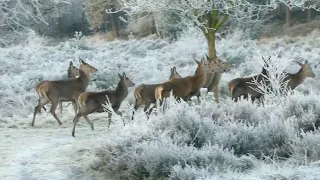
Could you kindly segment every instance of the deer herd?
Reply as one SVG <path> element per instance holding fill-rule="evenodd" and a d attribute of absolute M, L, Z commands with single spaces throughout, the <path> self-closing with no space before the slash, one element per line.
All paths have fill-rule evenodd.
<path fill-rule="evenodd" d="M 114 90 L 107 90 L 99 92 L 86 92 L 89 82 L 90 74 L 97 72 L 96 68 L 87 63 L 81 58 L 79 58 L 80 64 L 80 69 L 76 68 L 71 61 L 67 71 L 68 79 L 62 80 L 49 81 L 45 80 L 40 82 L 36 85 L 35 89 L 39 97 L 37 107 L 35 105 L 33 119 L 31 125 L 34 126 L 36 115 L 41 112 L 42 107 L 46 111 L 45 105 L 50 103 L 51 107 L 50 112 L 60 125 L 62 124 L 56 113 L 56 109 L 59 104 L 62 115 L 62 102 L 71 102 L 75 113 L 73 124 L 72 135 L 74 138 L 76 125 L 81 116 L 90 124 L 92 131 L 94 128 L 93 123 L 89 120 L 88 115 L 94 112 L 104 112 L 104 104 L 108 103 L 114 112 L 122 117 L 119 108 L 121 104 L 128 94 L 128 88 L 136 86 L 125 73 L 118 74 L 120 79 L 117 86 Z M 158 100 L 161 104 L 164 99 L 170 95 L 170 91 L 179 100 L 190 101 L 191 97 L 195 96 L 199 98 L 201 88 L 207 88 L 209 92 L 213 92 L 216 103 L 219 103 L 218 87 L 222 74 L 232 68 L 232 65 L 217 58 L 211 59 L 206 55 L 206 61 L 203 57 L 200 61 L 196 60 L 197 66 L 194 75 L 183 77 L 177 72 L 176 67 L 171 67 L 169 79 L 165 82 L 157 84 L 142 84 L 136 87 L 134 91 L 135 103 L 131 118 L 133 121 L 135 111 L 142 105 L 144 105 L 144 110 L 148 119 Z M 257 85 L 253 84 L 254 80 L 259 82 L 264 81 L 267 85 L 268 81 L 267 62 L 260 73 L 254 76 L 243 78 L 238 78 L 231 80 L 228 84 L 228 88 L 231 94 L 232 99 L 237 102 L 240 97 L 247 99 L 250 95 L 252 101 L 261 99 L 264 95 L 260 92 L 256 91 Z M 293 90 L 303 82 L 306 77 L 316 77 L 306 60 L 305 63 L 296 62 L 302 67 L 297 73 L 293 74 L 284 72 L 286 76 L 283 81 L 288 81 L 287 86 Z M 112 113 L 108 111 L 108 128 L 110 125 Z"/>

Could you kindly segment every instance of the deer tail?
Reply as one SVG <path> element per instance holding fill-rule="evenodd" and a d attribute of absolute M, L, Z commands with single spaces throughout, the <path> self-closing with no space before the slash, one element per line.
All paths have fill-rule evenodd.
<path fill-rule="evenodd" d="M 162 92 L 164 89 L 163 85 L 158 86 L 155 90 L 155 96 L 156 100 L 162 100 Z"/>
<path fill-rule="evenodd" d="M 45 83 L 42 83 L 41 86 L 40 84 L 36 90 L 40 98 L 45 98 L 50 101 L 46 93 L 48 92 L 49 88 L 49 84 Z"/>
<path fill-rule="evenodd" d="M 233 80 L 228 83 L 228 88 L 231 93 L 232 95 L 234 90 L 235 89 L 239 82 L 237 80 Z"/>
<path fill-rule="evenodd" d="M 135 87 L 134 94 L 135 98 L 138 100 L 142 100 L 141 94 L 141 90 L 144 88 L 144 84 L 141 84 L 141 85 L 136 88 Z"/>
<path fill-rule="evenodd" d="M 79 108 L 84 110 L 85 109 L 87 108 L 86 103 L 86 102 L 88 98 L 88 94 L 85 92 L 83 93 L 81 93 L 78 98 L 78 100 Z"/>

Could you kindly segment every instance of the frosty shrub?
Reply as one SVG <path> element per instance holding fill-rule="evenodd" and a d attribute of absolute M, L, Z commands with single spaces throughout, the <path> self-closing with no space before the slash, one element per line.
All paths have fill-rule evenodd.
<path fill-rule="evenodd" d="M 200 167 L 208 170 L 212 173 L 214 172 L 225 171 L 232 169 L 238 171 L 247 171 L 254 167 L 256 161 L 252 158 L 244 157 L 236 158 L 231 151 L 225 150 L 216 146 L 207 145 L 199 149 L 192 147 L 179 145 L 175 143 L 167 137 L 160 135 L 161 136 L 156 136 L 152 139 L 145 139 L 146 134 L 144 136 L 140 134 L 140 136 L 132 136 L 129 141 L 117 141 L 117 146 L 115 143 L 111 144 L 105 144 L 108 146 L 103 146 L 96 154 L 103 162 L 102 166 L 98 169 L 108 177 L 112 176 L 117 179 L 129 178 L 130 179 L 142 179 L 146 178 L 151 179 L 168 178 L 173 171 L 172 167 L 180 165 L 183 168 L 187 166 Z M 159 134 L 159 132 L 153 134 L 155 135 Z"/>
<path fill-rule="evenodd" d="M 302 137 L 293 141 L 290 145 L 292 149 L 292 153 L 291 157 L 290 162 L 306 165 L 310 163 L 319 162 L 320 158 L 320 135 L 319 131 L 316 131 L 316 133 L 309 133 L 311 132 L 305 133 L 301 133 Z"/>

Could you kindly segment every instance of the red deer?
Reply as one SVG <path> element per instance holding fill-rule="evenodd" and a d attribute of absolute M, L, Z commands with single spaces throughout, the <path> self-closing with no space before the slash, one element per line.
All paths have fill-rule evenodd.
<path fill-rule="evenodd" d="M 184 78 L 178 79 L 173 79 L 158 86 L 155 91 L 155 95 L 156 99 L 162 101 L 164 97 L 165 98 L 169 96 L 170 91 L 173 90 L 173 95 L 177 97 L 178 99 L 182 98 L 184 101 L 188 101 L 191 97 L 199 94 L 200 90 L 205 84 L 207 80 L 207 73 L 210 72 L 222 72 L 222 69 L 218 66 L 213 66 L 218 63 L 211 63 L 210 66 L 206 66 L 204 59 L 201 59 L 201 62 L 195 60 L 198 65 L 195 74 L 192 76 L 188 76 Z"/>
<path fill-rule="evenodd" d="M 212 59 L 211 59 L 207 56 L 208 62 L 217 61 L 220 68 L 222 68 L 222 72 L 218 72 L 208 73 L 207 76 L 207 81 L 203 87 L 208 89 L 208 92 L 213 92 L 214 94 L 215 101 L 218 103 L 219 101 L 219 96 L 218 91 L 219 87 L 219 83 L 221 79 L 223 72 L 225 72 L 231 69 L 232 67 L 233 66 L 229 63 L 223 61 L 216 57 Z"/>
<path fill-rule="evenodd" d="M 260 83 L 261 83 L 261 81 L 267 82 L 266 78 L 268 75 L 266 70 L 264 66 L 260 74 L 254 76 L 243 78 L 238 78 L 231 80 L 228 84 L 228 88 L 231 93 L 232 99 L 236 102 L 238 101 L 238 97 L 239 99 L 242 95 L 246 100 L 250 94 L 251 95 L 251 99 L 253 103 L 255 100 L 256 99 L 261 100 L 259 99 L 263 97 L 263 94 L 255 90 L 253 90 L 258 88 L 257 85 L 253 84 L 255 80 Z M 265 63 L 265 67 L 266 66 L 268 65 Z M 264 59 L 263 59 L 264 61 L 267 62 Z M 271 58 L 270 56 L 269 59 Z"/>
<path fill-rule="evenodd" d="M 67 73 L 68 79 L 75 78 L 78 76 L 79 76 L 79 70 L 78 68 L 74 66 L 72 61 L 70 61 L 69 66 L 67 70 Z M 62 114 L 62 101 L 59 102 L 60 110 L 60 114 Z M 46 81 L 42 81 L 42 83 L 37 84 L 36 89 L 44 82 Z M 46 112 L 46 109 L 43 105 L 43 108 Z"/>
<path fill-rule="evenodd" d="M 90 125 L 92 130 L 94 129 L 93 124 L 88 118 L 87 115 L 92 113 L 95 112 L 104 112 L 103 105 L 104 104 L 109 101 L 112 108 L 117 114 L 121 116 L 123 114 L 117 110 L 119 109 L 119 108 L 124 99 L 127 97 L 128 91 L 128 87 L 130 87 L 134 86 L 134 83 L 127 77 L 125 73 L 123 73 L 123 75 L 118 74 L 120 78 L 120 80 L 116 89 L 114 90 L 108 90 L 100 92 L 84 92 L 80 94 L 78 98 L 79 110 L 75 117 L 73 121 L 74 125 L 72 131 L 72 135 L 74 138 L 75 134 L 75 129 L 76 125 L 79 120 L 79 118 L 83 116 Z M 108 127 L 110 126 L 111 118 L 112 114 L 108 111 L 108 116 L 109 120 Z"/>
<path fill-rule="evenodd" d="M 283 81 L 288 81 L 287 86 L 289 89 L 293 90 L 298 86 L 303 83 L 306 78 L 309 77 L 314 78 L 315 76 L 314 72 L 312 70 L 309 65 L 307 59 L 304 64 L 297 61 L 295 62 L 301 66 L 300 70 L 298 72 L 293 74 L 289 73 L 285 73 L 286 76 Z"/>
<path fill-rule="evenodd" d="M 148 119 L 152 111 L 155 107 L 156 100 L 155 97 L 155 88 L 162 84 L 141 84 L 141 85 L 137 87 L 134 91 L 135 100 L 135 104 L 134 109 L 132 113 L 132 121 L 134 118 L 134 114 L 137 109 L 143 104 L 145 105 L 144 109 L 144 113 L 145 111 Z M 175 65 L 172 69 L 171 67 L 170 70 L 171 73 L 169 77 L 169 80 L 177 78 L 177 79 L 182 78 L 178 72 L 177 73 L 176 68 Z M 150 105 L 153 103 L 154 104 L 153 107 L 149 109 Z M 148 108 L 149 110 L 147 113 Z"/>
<path fill-rule="evenodd" d="M 77 112 L 77 99 L 80 94 L 85 91 L 89 83 L 89 74 L 97 71 L 97 69 L 90 65 L 86 63 L 80 58 L 81 65 L 80 63 L 79 77 L 70 79 L 53 81 L 43 81 L 38 84 L 36 90 L 39 96 L 38 104 L 35 108 L 33 117 L 32 126 L 34 126 L 35 119 L 36 115 L 41 109 L 45 104 L 51 103 L 51 107 L 50 112 L 58 122 L 60 126 L 62 124 L 55 112 L 58 104 L 61 100 L 66 101 L 71 101 L 74 107 L 75 113 Z"/>

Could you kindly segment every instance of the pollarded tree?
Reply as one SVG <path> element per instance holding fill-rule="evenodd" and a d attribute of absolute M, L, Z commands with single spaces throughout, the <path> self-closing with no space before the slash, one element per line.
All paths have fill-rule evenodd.
<path fill-rule="evenodd" d="M 313 9 L 318 10 L 314 4 L 307 4 L 308 0 L 118 0 L 121 7 L 119 10 L 126 12 L 130 16 L 138 13 L 145 12 L 149 13 L 156 12 L 176 11 L 194 22 L 196 26 L 201 29 L 208 43 L 208 54 L 210 58 L 216 57 L 215 38 L 215 34 L 224 23 L 230 18 L 236 19 L 241 22 L 246 21 L 255 21 L 260 19 L 260 12 L 263 12 L 276 9 L 279 4 L 284 4 L 290 8 L 295 7 L 300 7 L 303 9 Z M 110 13 L 113 11 L 106 11 Z"/>

